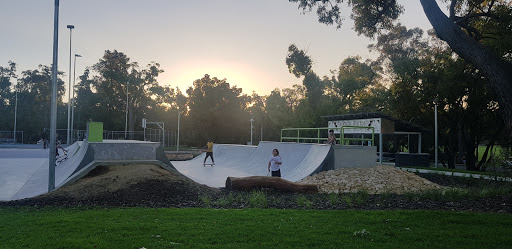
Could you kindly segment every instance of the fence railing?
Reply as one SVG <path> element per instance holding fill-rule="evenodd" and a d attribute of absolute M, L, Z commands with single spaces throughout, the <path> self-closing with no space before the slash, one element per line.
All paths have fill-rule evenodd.
<path fill-rule="evenodd" d="M 299 143 L 304 143 L 308 142 L 313 143 L 322 143 L 328 140 L 328 130 L 337 130 L 340 134 L 340 138 L 336 137 L 337 144 L 348 145 L 352 142 L 359 142 L 363 143 L 366 142 L 370 145 L 374 145 L 374 127 L 358 126 L 342 126 L 344 127 L 336 128 L 287 128 L 281 129 L 281 142 L 290 141 L 290 140 Z M 357 134 L 371 134 L 371 138 L 364 138 L 364 136 L 360 138 L 354 137 L 345 137 L 350 134 L 350 135 Z M 355 128 L 359 131 L 354 132 Z M 366 132 L 362 132 L 359 130 L 368 131 Z"/>

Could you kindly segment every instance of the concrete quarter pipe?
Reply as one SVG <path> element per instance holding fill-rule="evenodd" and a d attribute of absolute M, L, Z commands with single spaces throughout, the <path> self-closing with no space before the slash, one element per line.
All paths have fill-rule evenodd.
<path fill-rule="evenodd" d="M 330 169 L 333 165 L 328 156 L 331 151 L 331 145 L 279 142 L 260 142 L 258 146 L 233 145 L 223 144 L 214 144 L 213 153 L 215 164 L 213 167 L 204 167 L 203 162 L 205 157 L 205 153 L 189 161 L 171 161 L 172 164 L 178 171 L 197 182 L 203 184 L 213 187 L 225 187 L 226 177 L 267 176 L 268 161 L 274 148 L 278 149 L 283 162 L 281 169 L 282 178 L 294 182 L 301 180 L 305 177 L 322 170 Z M 210 158 L 205 162 L 210 163 Z"/>

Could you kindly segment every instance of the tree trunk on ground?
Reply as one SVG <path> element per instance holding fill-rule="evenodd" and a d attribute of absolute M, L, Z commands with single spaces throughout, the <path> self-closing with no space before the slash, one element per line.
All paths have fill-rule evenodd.
<path fill-rule="evenodd" d="M 451 49 L 461 57 L 470 62 L 489 80 L 490 86 L 498 101 L 503 114 L 506 126 L 509 130 L 512 126 L 512 65 L 508 63 L 496 56 L 488 49 L 469 36 L 457 25 L 442 12 L 435 0 L 420 0 L 426 15 L 435 30 L 438 37 L 443 40 L 449 45 Z"/>
<path fill-rule="evenodd" d="M 228 177 L 226 181 L 226 189 L 231 190 L 251 190 L 256 189 L 269 188 L 281 191 L 290 192 L 309 193 L 313 193 L 318 192 L 318 186 L 314 184 L 299 184 L 285 180 L 279 177 L 253 176 L 248 177 Z"/>

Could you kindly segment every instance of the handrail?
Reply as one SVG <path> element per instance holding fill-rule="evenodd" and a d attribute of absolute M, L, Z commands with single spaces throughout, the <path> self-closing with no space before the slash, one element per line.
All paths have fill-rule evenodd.
<path fill-rule="evenodd" d="M 366 141 L 371 142 L 372 146 L 374 143 L 374 127 L 360 126 L 344 126 L 340 128 L 331 128 L 327 127 L 319 128 L 285 128 L 281 129 L 281 143 L 284 140 L 296 140 L 297 143 L 300 143 L 300 141 L 309 140 L 316 140 L 318 144 L 322 141 L 326 140 L 329 138 L 320 137 L 320 130 L 340 130 L 340 138 L 336 138 L 337 144 L 347 144 L 351 141 Z M 345 138 L 345 129 L 366 129 L 371 130 L 372 138 Z M 301 137 L 301 131 L 316 131 L 316 137 Z M 297 131 L 297 136 L 283 136 L 283 131 Z"/>

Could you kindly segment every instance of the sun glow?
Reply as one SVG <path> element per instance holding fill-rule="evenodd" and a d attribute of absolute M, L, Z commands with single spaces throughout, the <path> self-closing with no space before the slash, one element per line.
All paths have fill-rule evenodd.
<path fill-rule="evenodd" d="M 205 74 L 221 79 L 226 79 L 230 86 L 235 86 L 242 89 L 243 94 L 251 95 L 254 91 L 260 95 L 268 95 L 277 86 L 268 79 L 270 76 L 257 71 L 257 67 L 235 61 L 205 60 L 198 60 L 196 61 L 189 61 L 179 64 L 170 65 L 163 68 L 164 72 L 159 77 L 160 84 L 174 88 L 178 87 L 184 94 L 189 87 L 192 87 L 195 80 L 203 78 Z"/>

